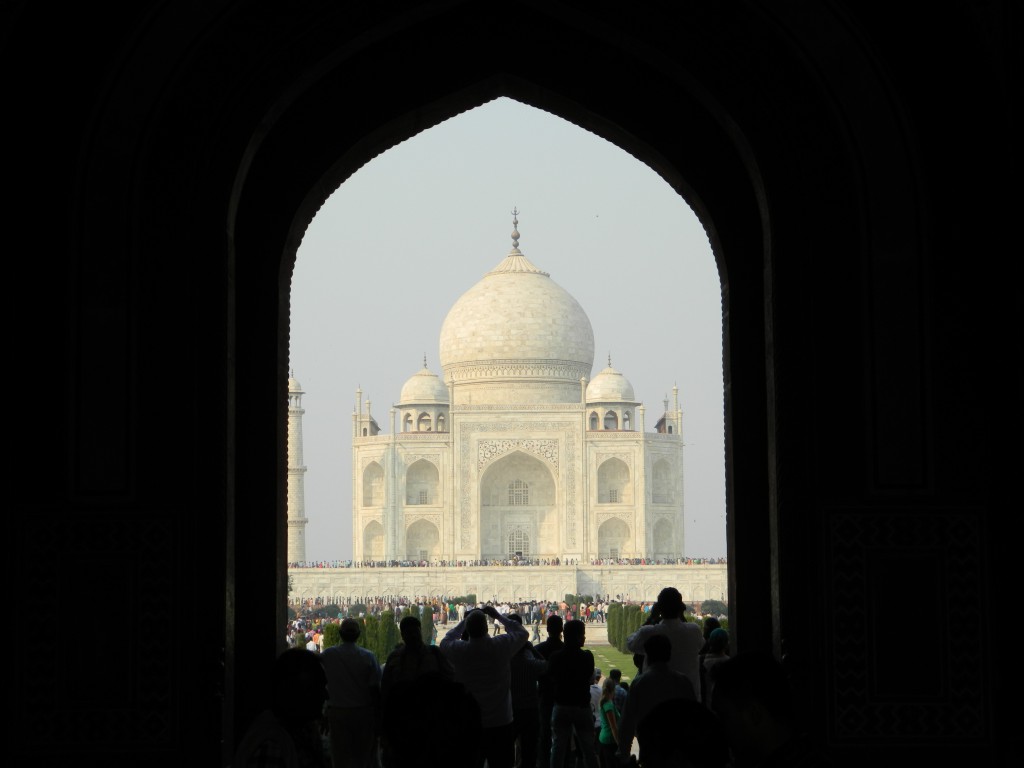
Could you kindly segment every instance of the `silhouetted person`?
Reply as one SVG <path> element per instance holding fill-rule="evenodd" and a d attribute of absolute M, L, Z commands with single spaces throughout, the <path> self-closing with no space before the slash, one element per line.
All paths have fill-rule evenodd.
<path fill-rule="evenodd" d="M 512 698 L 514 734 L 519 744 L 520 766 L 524 768 L 535 768 L 537 761 L 537 750 L 539 735 L 540 702 L 538 688 L 538 680 L 545 670 L 548 662 L 536 651 L 531 642 L 527 642 L 510 660 L 510 689 Z M 521 618 L 516 614 L 510 614 L 508 618 L 522 624 Z"/>
<path fill-rule="evenodd" d="M 704 640 L 704 644 L 700 651 L 701 655 L 708 653 L 708 642 L 713 631 L 721 627 L 719 619 L 712 617 L 708 617 L 704 619 L 702 633 Z"/>
<path fill-rule="evenodd" d="M 594 722 L 594 747 L 600 759 L 600 752 L 598 742 L 598 738 L 601 728 L 600 703 L 602 692 L 602 669 L 595 667 L 590 687 L 591 708 Z"/>
<path fill-rule="evenodd" d="M 492 606 L 488 606 L 470 611 L 462 621 L 450 630 L 441 641 L 440 648 L 454 667 L 456 679 L 473 695 L 480 707 L 482 727 L 482 748 L 477 758 L 469 764 L 481 766 L 486 761 L 488 768 L 511 768 L 514 758 L 514 739 L 512 703 L 510 688 L 510 660 L 528 640 L 528 633 L 522 625 L 503 616 Z M 492 637 L 488 635 L 488 617 L 500 622 L 505 632 Z M 462 640 L 464 631 L 468 637 Z"/>
<path fill-rule="evenodd" d="M 726 630 L 720 627 L 711 631 L 708 646 L 708 652 L 702 656 L 701 674 L 702 678 L 702 702 L 709 708 L 715 681 L 711 678 L 710 671 L 713 666 L 729 658 L 729 636 Z"/>
<path fill-rule="evenodd" d="M 783 667 L 771 654 L 759 651 L 746 651 L 714 665 L 710 672 L 713 683 L 712 711 L 718 716 L 727 735 L 735 768 L 809 768 L 829 765 L 816 746 L 811 745 L 800 725 L 794 696 Z"/>
<path fill-rule="evenodd" d="M 303 648 L 290 648 L 278 656 L 273 666 L 273 688 L 271 708 L 260 714 L 250 726 L 239 745 L 232 763 L 233 768 L 326 768 L 328 764 L 324 751 L 320 730 L 324 704 L 327 698 L 327 679 L 318 655 Z"/>
<path fill-rule="evenodd" d="M 612 668 L 609 672 L 609 677 L 614 680 L 616 685 L 615 696 L 615 705 L 620 715 L 624 710 L 627 693 L 627 689 L 624 685 L 622 679 L 622 673 L 620 669 Z"/>
<path fill-rule="evenodd" d="M 693 683 L 688 677 L 671 666 L 671 657 L 674 651 L 668 636 L 663 634 L 650 635 L 644 646 L 645 658 L 644 671 L 631 683 L 619 729 L 617 756 L 620 762 L 628 761 L 634 735 L 639 731 L 639 725 L 654 708 L 666 701 L 673 699 L 696 701 Z M 647 759 L 644 741 L 639 739 L 641 765 L 647 765 Z"/>
<path fill-rule="evenodd" d="M 389 654 L 384 665 L 381 682 L 382 698 L 386 699 L 391 687 L 400 680 L 412 680 L 428 672 L 435 672 L 449 679 L 454 679 L 454 668 L 437 646 L 427 645 L 422 638 L 422 624 L 418 618 L 410 615 L 401 619 L 399 626 L 402 643 Z"/>
<path fill-rule="evenodd" d="M 616 708 L 615 697 L 617 686 L 615 680 L 609 676 L 602 682 L 598 708 L 599 716 L 598 751 L 601 768 L 616 768 L 617 764 L 616 753 L 619 736 L 619 723 L 622 713 Z"/>
<path fill-rule="evenodd" d="M 673 587 L 665 587 L 660 593 L 649 618 L 650 623 L 642 626 L 627 638 L 627 646 L 630 652 L 644 654 L 646 641 L 654 635 L 663 635 L 669 638 L 672 646 L 671 663 L 672 668 L 688 677 L 694 688 L 694 692 L 699 698 L 700 676 L 698 654 L 704 643 L 701 630 L 696 624 L 686 621 L 683 614 L 685 607 L 680 592 Z"/>
<path fill-rule="evenodd" d="M 319 656 L 327 675 L 329 696 L 327 711 L 330 734 L 332 768 L 368 768 L 376 763 L 380 698 L 381 667 L 373 653 L 356 644 L 362 628 L 356 619 L 345 618 L 340 626 L 341 644 L 328 648 Z"/>
<path fill-rule="evenodd" d="M 410 726 L 415 726 L 415 731 L 428 739 L 432 734 L 423 731 L 424 715 L 429 711 L 437 695 L 448 694 L 445 683 L 454 683 L 454 669 L 437 646 L 426 645 L 422 638 L 422 625 L 418 618 L 410 615 L 403 618 L 399 625 L 402 643 L 390 653 L 383 668 L 381 690 L 383 712 L 381 737 L 382 759 L 386 765 L 404 765 L 402 756 L 411 736 Z M 421 745 L 411 755 L 420 756 Z"/>
<path fill-rule="evenodd" d="M 553 702 L 550 682 L 545 672 L 538 680 L 538 690 L 540 703 L 539 718 L 539 734 L 537 750 L 538 768 L 548 768 L 550 762 L 551 740 L 551 715 L 553 707 Z M 550 659 L 551 655 L 565 646 L 562 639 L 563 619 L 558 614 L 550 614 L 546 620 L 547 639 L 536 645 L 535 649 L 544 659 Z"/>
<path fill-rule="evenodd" d="M 726 768 L 729 764 L 729 750 L 725 732 L 717 717 L 704 706 L 695 701 L 676 698 L 664 701 L 654 707 L 641 722 L 638 737 L 643 746 L 644 758 L 644 768 Z"/>
<path fill-rule="evenodd" d="M 435 765 L 438 739 L 444 739 L 445 752 L 455 752 L 444 763 L 457 766 L 478 765 L 478 757 L 483 748 L 480 706 L 463 684 L 447 677 L 438 672 L 428 671 L 413 679 L 398 680 L 392 687 L 384 706 L 382 768 L 406 768 L 417 765 Z"/>
<path fill-rule="evenodd" d="M 565 622 L 563 633 L 564 647 L 552 654 L 548 662 L 547 676 L 552 687 L 553 708 L 551 718 L 551 729 L 552 735 L 550 768 L 564 768 L 573 737 L 586 768 L 598 768 L 594 746 L 593 727 L 594 722 L 590 696 L 590 686 L 594 671 L 594 660 L 591 651 L 583 649 L 585 638 L 585 624 L 577 619 Z"/>
<path fill-rule="evenodd" d="M 707 693 L 707 677 L 704 662 L 706 656 L 709 651 L 709 641 L 711 633 L 716 629 L 721 628 L 720 621 L 714 617 L 706 617 L 703 622 L 702 634 L 704 639 L 704 642 L 698 654 L 698 666 L 700 677 L 700 688 L 698 692 L 699 699 L 709 707 L 710 698 Z"/>

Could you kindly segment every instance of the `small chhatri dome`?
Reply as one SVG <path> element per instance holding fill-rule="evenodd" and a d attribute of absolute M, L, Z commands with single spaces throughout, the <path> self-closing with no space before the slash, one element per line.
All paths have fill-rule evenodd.
<path fill-rule="evenodd" d="M 431 372 L 427 367 L 426 356 L 424 356 L 424 367 L 407 380 L 401 390 L 399 404 L 448 404 L 448 391 L 437 375 Z"/>
<path fill-rule="evenodd" d="M 294 376 L 294 371 L 289 371 L 288 388 L 289 393 L 302 393 L 303 391 L 301 385 Z"/>
<path fill-rule="evenodd" d="M 632 403 L 636 401 L 633 389 L 629 381 L 618 371 L 611 366 L 611 359 L 609 354 L 608 366 L 596 375 L 589 383 L 586 390 L 586 399 L 588 403 L 627 402 Z"/>

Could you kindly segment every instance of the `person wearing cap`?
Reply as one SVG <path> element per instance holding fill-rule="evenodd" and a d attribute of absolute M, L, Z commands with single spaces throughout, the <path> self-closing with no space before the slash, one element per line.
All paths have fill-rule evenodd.
<path fill-rule="evenodd" d="M 328 698 L 327 714 L 330 736 L 332 768 L 368 768 L 376 764 L 382 669 L 374 654 L 356 644 L 361 632 L 361 625 L 355 618 L 345 618 L 340 625 L 341 644 L 328 648 L 319 656 L 327 677 Z"/>
<path fill-rule="evenodd" d="M 680 592 L 672 586 L 662 589 L 646 623 L 633 633 L 627 637 L 626 645 L 630 652 L 637 654 L 645 654 L 644 647 L 648 639 L 654 635 L 666 635 L 671 643 L 670 667 L 684 675 L 691 681 L 698 700 L 700 700 L 700 677 L 699 654 L 704 642 L 701 629 L 695 624 L 686 620 L 683 614 L 685 607 Z"/>

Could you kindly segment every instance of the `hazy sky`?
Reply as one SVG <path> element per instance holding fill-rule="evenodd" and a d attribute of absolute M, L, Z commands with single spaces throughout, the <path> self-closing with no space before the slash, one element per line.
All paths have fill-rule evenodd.
<path fill-rule="evenodd" d="M 422 368 L 424 354 L 430 371 L 441 375 L 438 353 L 439 333 L 446 314 L 458 298 L 504 258 L 511 247 L 512 208 L 519 209 L 520 251 L 577 299 L 590 318 L 595 338 L 594 375 L 606 366 L 608 354 L 646 408 L 646 428 L 651 431 L 676 383 L 683 412 L 686 556 L 725 556 L 724 445 L 720 283 L 707 237 L 688 205 L 655 173 L 612 144 L 548 113 L 502 98 L 451 119 L 404 142 L 362 167 L 331 196 L 312 222 L 299 249 L 292 287 L 290 366 L 303 388 L 306 537 L 307 560 L 349 559 L 352 554 L 352 415 L 358 386 L 384 432 L 390 430 L 389 410 L 407 379 Z"/>

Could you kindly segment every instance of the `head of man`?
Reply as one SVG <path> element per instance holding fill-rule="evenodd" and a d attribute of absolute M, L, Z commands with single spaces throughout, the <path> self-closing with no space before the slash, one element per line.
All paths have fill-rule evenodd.
<path fill-rule="evenodd" d="M 671 657 L 671 641 L 666 635 L 656 634 L 648 638 L 644 643 L 645 665 L 660 663 L 667 663 Z"/>
<path fill-rule="evenodd" d="M 563 639 L 566 645 L 572 647 L 582 648 L 585 641 L 585 623 L 580 620 L 574 619 L 564 623 L 563 632 Z"/>
<path fill-rule="evenodd" d="M 420 620 L 417 617 L 409 615 L 401 619 L 399 626 L 400 634 L 405 645 L 414 647 L 423 645 L 422 633 Z"/>
<path fill-rule="evenodd" d="M 616 686 L 621 683 L 622 674 L 621 670 L 616 668 L 611 668 L 608 676 L 615 682 Z"/>
<path fill-rule="evenodd" d="M 708 647 L 710 652 L 715 653 L 727 653 L 729 646 L 729 636 L 727 631 L 720 627 L 713 630 L 710 634 L 708 640 Z"/>
<path fill-rule="evenodd" d="M 357 640 L 361 633 L 361 627 L 359 622 L 353 618 L 347 618 L 342 621 L 340 628 L 340 636 L 343 642 L 353 643 Z"/>
<path fill-rule="evenodd" d="M 672 619 L 682 617 L 685 607 L 680 593 L 675 587 L 665 587 L 659 594 L 657 600 L 657 606 L 662 617 Z"/>
<path fill-rule="evenodd" d="M 466 616 L 465 623 L 466 633 L 470 639 L 486 638 L 488 635 L 488 620 L 487 615 L 481 610 L 477 609 L 472 611 Z"/>
<path fill-rule="evenodd" d="M 552 614 L 547 618 L 546 623 L 547 632 L 550 637 L 555 638 L 559 637 L 563 631 L 563 621 L 562 617 L 556 614 Z"/>

